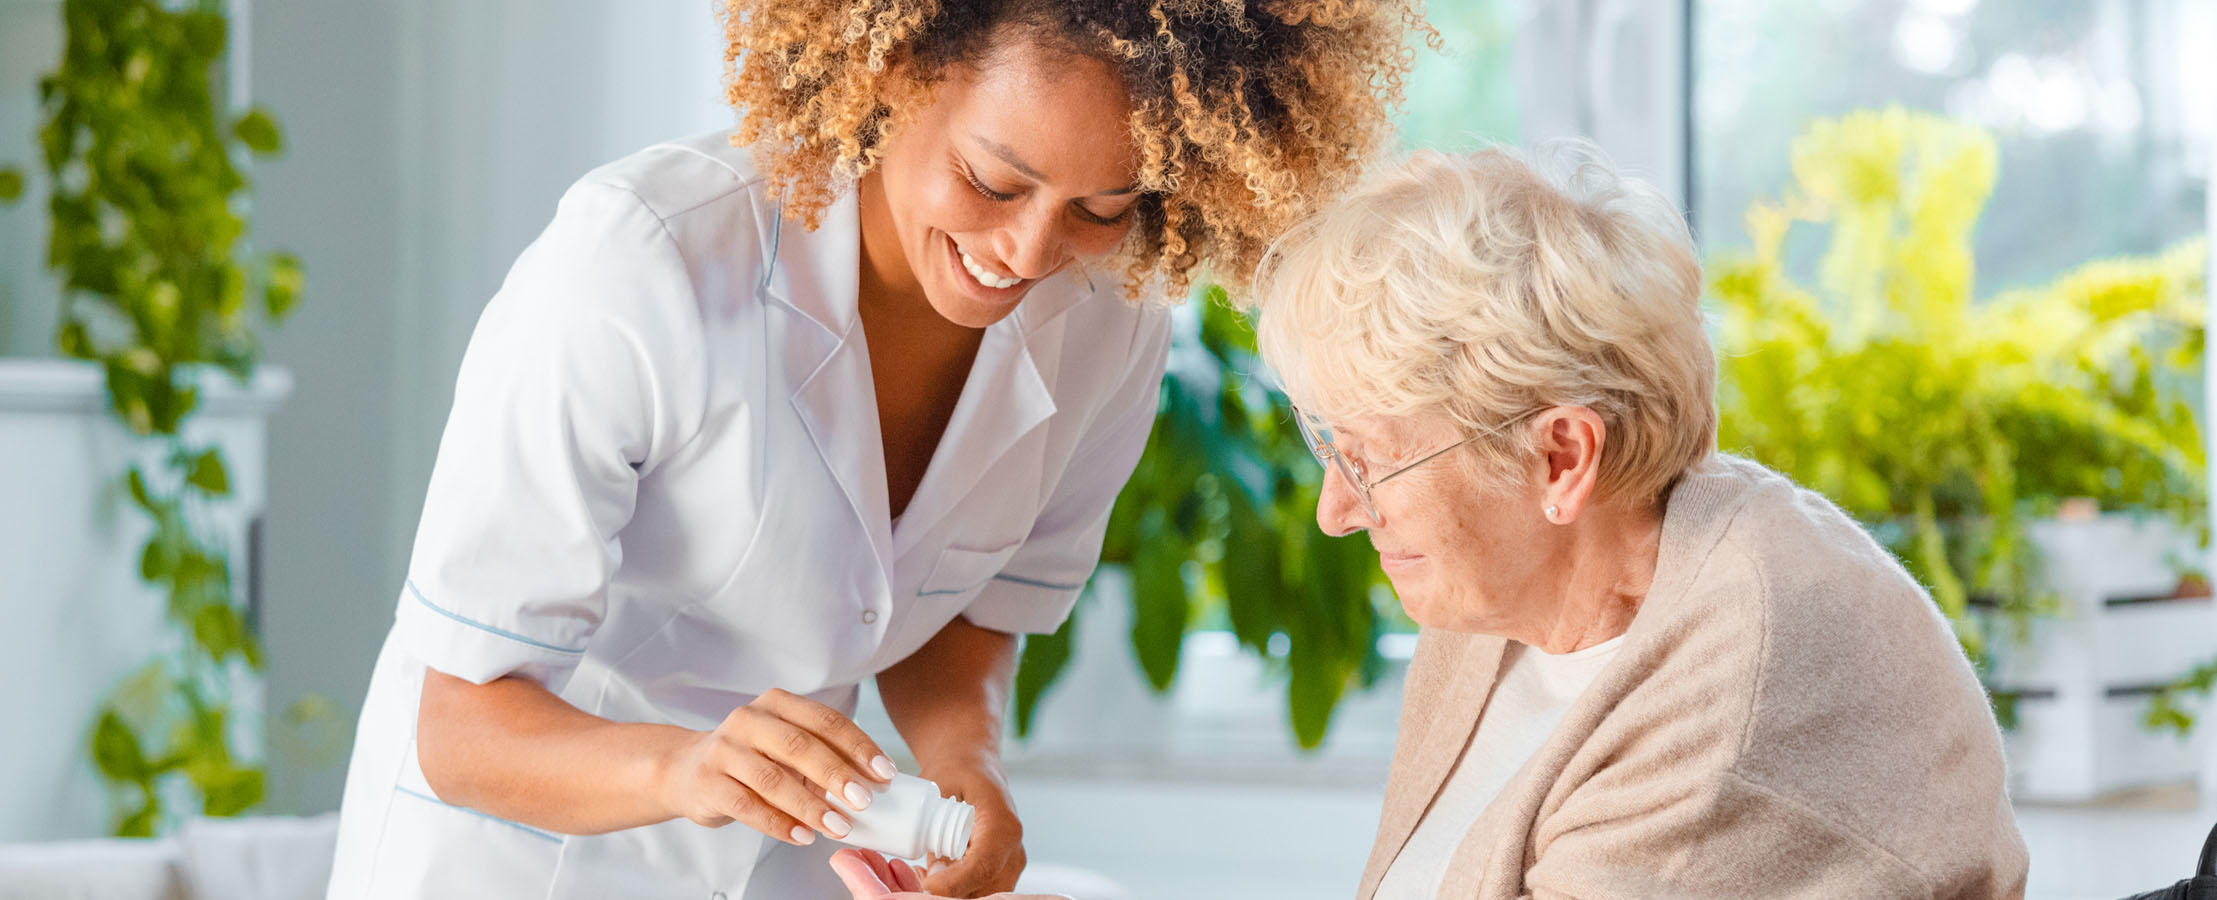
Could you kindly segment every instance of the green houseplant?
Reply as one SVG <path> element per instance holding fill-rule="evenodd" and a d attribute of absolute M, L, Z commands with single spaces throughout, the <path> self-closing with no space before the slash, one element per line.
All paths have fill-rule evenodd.
<path fill-rule="evenodd" d="M 1793 182 L 1778 201 L 1758 201 L 1746 214 L 1752 248 L 1716 255 L 1709 274 L 1718 316 L 1722 447 L 1758 459 L 1834 499 L 1873 530 L 1930 590 L 1974 662 L 1983 664 L 1996 635 L 1971 612 L 1975 600 L 1997 604 L 2003 629 L 2019 634 L 2045 606 L 2025 525 L 2069 498 L 2092 498 L 2104 508 L 2154 511 L 2200 530 L 2205 506 L 2204 451 L 2196 416 L 2206 301 L 2207 240 L 2191 239 L 2157 255 L 2086 262 L 2044 285 L 1978 296 L 1971 236 L 1996 176 L 1996 146 L 1984 131 L 1896 107 L 1814 122 L 1792 145 Z M 1996 702 L 2006 721 L 2010 697 Z"/>
<path fill-rule="evenodd" d="M 1324 536 L 1313 522 L 1323 471 L 1298 435 L 1287 400 L 1254 377 L 1260 370 L 1251 327 L 1227 302 L 1222 288 L 1207 287 L 1192 301 L 1199 328 L 1174 340 L 1157 418 L 1136 471 L 1112 510 L 1102 557 L 1103 565 L 1121 567 L 1129 573 L 1133 649 L 1153 690 L 1166 692 L 1174 682 L 1184 635 L 1204 619 L 1221 621 L 1243 646 L 1281 666 L 1288 676 L 1288 717 L 1298 745 L 1312 749 L 1323 743 L 1334 710 L 1350 684 L 1369 685 L 1384 668 L 1375 643 L 1392 615 L 1381 607 L 1383 576 L 1366 540 Z M 1018 731 L 1028 733 L 1036 705 L 1068 661 L 1076 614 L 1056 634 L 1026 641 L 1016 687 Z"/>
<path fill-rule="evenodd" d="M 61 63 L 38 84 L 43 121 L 39 134 L 50 224 L 47 264 L 61 279 L 63 309 L 56 341 L 60 354 L 99 365 L 113 413 L 128 432 L 152 448 L 161 464 L 118 473 L 132 503 L 153 526 L 139 556 L 139 576 L 166 597 L 164 615 L 180 632 L 179 644 L 124 681 L 97 710 L 88 741 L 93 763 L 117 795 L 116 835 L 148 836 L 180 812 L 171 802 L 186 796 L 206 815 L 235 815 L 262 801 L 265 773 L 241 751 L 232 700 L 238 676 L 261 667 L 261 650 L 235 601 L 231 556 L 209 517 L 232 491 L 221 450 L 195 444 L 184 429 L 198 402 L 195 373 L 213 365 L 244 382 L 260 359 L 259 330 L 286 317 L 300 296 L 301 271 L 288 254 L 251 254 L 245 247 L 247 181 L 236 164 L 243 155 L 277 153 L 281 136 L 271 116 L 257 109 L 235 116 L 221 107 L 217 66 L 226 53 L 228 22 L 221 2 L 178 4 L 141 0 L 63 0 L 65 42 Z M 0 174 L 0 195 L 21 192 L 20 173 Z"/>

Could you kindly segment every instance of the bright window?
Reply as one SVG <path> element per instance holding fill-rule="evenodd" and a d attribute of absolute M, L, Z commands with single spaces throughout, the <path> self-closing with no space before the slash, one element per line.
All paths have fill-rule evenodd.
<path fill-rule="evenodd" d="M 1978 232 L 1981 292 L 2048 278 L 2076 263 L 2108 254 L 2150 252 L 2204 230 L 2213 133 L 2217 131 L 2217 55 L 2208 43 L 2217 32 L 2217 5 L 2200 0 L 1809 0 L 1694 0 L 1692 10 L 1694 203 L 1699 235 L 1710 249 L 1744 244 L 1742 214 L 1751 200 L 1774 195 L 1787 183 L 1790 140 L 1812 119 L 1890 103 L 1934 112 L 1990 130 L 1999 145 L 1999 176 Z"/>

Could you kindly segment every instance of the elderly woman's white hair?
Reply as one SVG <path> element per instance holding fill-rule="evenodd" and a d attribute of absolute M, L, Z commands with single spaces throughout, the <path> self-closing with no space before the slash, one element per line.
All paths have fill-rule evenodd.
<path fill-rule="evenodd" d="M 1651 186 L 1619 175 L 1586 143 L 1560 142 L 1544 147 L 1537 162 L 1504 147 L 1457 155 L 1424 152 L 1376 174 L 1328 209 L 1282 236 L 1266 256 L 1257 274 L 1258 338 L 1263 357 L 1301 409 L 1324 419 L 1444 417 L 1471 432 L 1501 428 L 1532 412 L 1555 406 L 1585 406 L 1607 425 L 1598 486 L 1604 496 L 1656 500 L 1681 473 L 1715 449 L 1715 363 L 1700 309 L 1700 272 L 1683 219 Z M 1539 440 L 1529 429 L 1505 428 L 1501 434 L 1471 444 L 1483 472 L 1504 483 Z"/>

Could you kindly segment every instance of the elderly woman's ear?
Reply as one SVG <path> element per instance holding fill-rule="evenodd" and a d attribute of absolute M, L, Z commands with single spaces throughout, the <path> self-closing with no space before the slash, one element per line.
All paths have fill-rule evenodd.
<path fill-rule="evenodd" d="M 1601 462 L 1608 436 L 1607 425 L 1597 413 L 1584 406 L 1557 406 L 1536 415 L 1532 425 L 1537 436 L 1538 452 L 1533 462 L 1537 482 L 1541 487 L 1539 512 L 1552 524 L 1567 525 L 1576 521 L 1581 512 L 1598 499 L 1594 495 L 1600 474 Z"/>

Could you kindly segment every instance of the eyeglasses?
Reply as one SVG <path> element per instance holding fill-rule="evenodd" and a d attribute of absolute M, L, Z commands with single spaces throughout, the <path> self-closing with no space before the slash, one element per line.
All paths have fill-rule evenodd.
<path fill-rule="evenodd" d="M 1339 449 L 1334 430 L 1323 420 L 1294 407 L 1294 415 L 1304 440 L 1312 454 L 1322 463 L 1337 469 L 1339 473 L 1355 491 L 1365 513 L 1374 526 L 1383 524 L 1374 504 L 1373 493 L 1376 487 L 1429 461 L 1481 438 L 1496 434 L 1530 414 L 1520 414 L 1494 427 L 1480 430 L 1458 441 L 1440 448 L 1374 479 L 1369 478 L 1362 463 Z"/>

